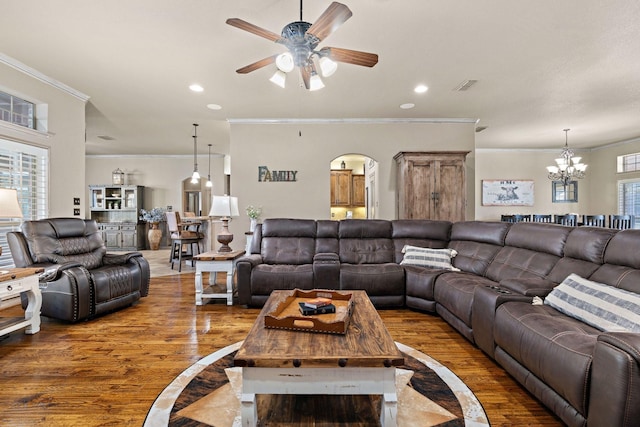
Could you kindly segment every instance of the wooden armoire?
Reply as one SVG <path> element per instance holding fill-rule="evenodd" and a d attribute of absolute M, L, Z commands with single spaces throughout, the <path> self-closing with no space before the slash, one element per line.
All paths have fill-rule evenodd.
<path fill-rule="evenodd" d="M 397 163 L 397 218 L 402 219 L 424 219 L 456 221 L 465 221 L 466 199 L 466 187 L 465 158 L 469 151 L 442 151 L 440 152 L 399 152 L 394 158 Z"/>

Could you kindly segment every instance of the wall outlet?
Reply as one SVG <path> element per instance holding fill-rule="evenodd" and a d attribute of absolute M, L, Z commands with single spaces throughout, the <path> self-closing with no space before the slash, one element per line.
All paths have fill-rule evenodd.
<path fill-rule="evenodd" d="M 74 216 L 80 216 L 80 209 L 78 208 L 74 208 L 73 211 Z"/>

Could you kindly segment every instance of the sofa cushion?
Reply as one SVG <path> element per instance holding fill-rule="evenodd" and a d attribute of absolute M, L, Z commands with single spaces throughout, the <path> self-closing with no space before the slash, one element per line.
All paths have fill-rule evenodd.
<path fill-rule="evenodd" d="M 575 274 L 571 274 L 546 297 L 544 303 L 559 311 L 604 331 L 619 331 L 640 332 L 640 295 L 632 292 L 585 279 Z"/>
<path fill-rule="evenodd" d="M 53 263 L 60 264 L 73 261 L 81 264 L 88 269 L 93 269 L 101 266 L 106 249 L 95 221 L 72 218 L 53 218 L 39 221 L 25 221 L 21 226 L 23 234 L 27 242 L 32 259 L 37 263 Z"/>
<path fill-rule="evenodd" d="M 339 231 L 339 254 L 341 263 L 354 264 L 372 264 L 395 263 L 395 248 L 393 240 L 391 239 L 392 233 L 391 222 L 384 220 L 375 220 L 353 219 L 351 220 L 344 220 L 340 222 Z"/>
<path fill-rule="evenodd" d="M 448 221 L 424 220 L 392 220 L 392 236 L 395 247 L 395 261 L 399 263 L 402 261 L 403 257 L 402 249 L 407 245 L 430 248 L 446 248 L 448 243 L 452 223 Z"/>
<path fill-rule="evenodd" d="M 483 276 L 498 251 L 502 248 L 506 234 L 512 224 L 504 222 L 490 222 L 468 221 L 455 223 L 452 225 L 451 238 L 448 247 L 456 250 L 459 253 L 453 261 L 455 267 L 467 272 Z"/>
<path fill-rule="evenodd" d="M 309 290 L 314 288 L 313 271 L 311 264 L 298 265 L 276 264 L 261 264 L 256 266 L 253 270 L 251 278 L 251 295 L 269 295 L 273 289 L 284 290 L 294 289 L 296 288 Z"/>
<path fill-rule="evenodd" d="M 404 257 L 400 264 L 401 265 L 408 265 L 455 271 L 460 271 L 460 269 L 453 267 L 450 260 L 457 255 L 457 251 L 448 248 L 440 249 L 423 248 L 409 245 L 405 245 L 402 250 Z"/>

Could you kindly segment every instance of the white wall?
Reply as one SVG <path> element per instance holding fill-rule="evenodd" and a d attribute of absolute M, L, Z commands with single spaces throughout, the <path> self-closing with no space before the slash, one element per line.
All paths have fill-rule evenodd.
<path fill-rule="evenodd" d="M 590 152 L 575 153 L 581 156 L 584 162 L 589 164 L 586 178 L 578 181 L 578 203 L 552 203 L 552 182 L 547 177 L 546 166 L 555 164 L 554 159 L 560 155 L 561 147 L 556 150 L 502 150 L 480 149 L 476 150 L 476 172 L 475 177 L 476 207 L 476 220 L 499 220 L 502 214 L 555 214 L 576 213 L 583 214 L 600 213 L 596 210 L 592 211 L 590 201 L 590 186 L 594 179 L 591 175 Z M 534 180 L 534 194 L 535 198 L 533 206 L 482 206 L 482 180 L 504 180 Z"/>
<path fill-rule="evenodd" d="M 49 217 L 73 217 L 73 199 L 80 196 L 82 202 L 88 196 L 83 178 L 85 173 L 85 151 L 84 146 L 85 124 L 85 104 L 86 96 L 78 93 L 80 97 L 73 94 L 73 90 L 69 91 L 62 89 L 8 65 L 0 60 L 0 90 L 38 104 L 48 104 L 47 133 L 26 132 L 19 127 L 10 125 L 0 127 L 0 134 L 3 138 L 49 149 Z M 84 216 L 82 205 L 80 218 Z"/>
<path fill-rule="evenodd" d="M 232 122 L 230 151 L 231 157 L 232 195 L 238 196 L 241 216 L 230 225 L 231 231 L 237 236 L 249 227 L 249 220 L 244 211 L 247 205 L 263 206 L 262 219 L 272 217 L 288 217 L 322 219 L 330 219 L 330 162 L 341 154 L 351 153 L 361 154 L 378 161 L 378 218 L 393 220 L 396 216 L 396 187 L 394 155 L 401 151 L 471 151 L 467 158 L 467 168 L 469 179 L 467 218 L 474 218 L 475 198 L 473 183 L 475 158 L 474 153 L 474 123 L 388 123 L 366 124 L 359 123 L 267 124 L 236 124 Z M 266 166 L 271 170 L 297 170 L 297 182 L 258 182 L 258 166 Z"/>
<path fill-rule="evenodd" d="M 618 214 L 617 186 L 618 180 L 640 179 L 640 172 L 621 173 L 617 173 L 616 168 L 617 156 L 636 153 L 640 153 L 640 138 L 629 142 L 613 144 L 609 146 L 593 150 L 588 168 L 588 173 L 591 180 L 590 190 L 592 194 L 591 201 L 589 208 L 592 212 L 601 212 L 607 214 Z"/>
<path fill-rule="evenodd" d="M 131 185 L 140 185 L 145 186 L 143 207 L 147 209 L 172 206 L 174 211 L 182 212 L 182 181 L 186 178 L 190 177 L 193 171 L 193 156 L 87 156 L 86 161 L 87 167 L 85 177 L 86 185 L 84 191 L 88 194 L 88 185 L 95 184 L 111 184 L 111 172 L 119 167 L 125 174 L 125 183 Z M 223 156 L 211 156 L 211 173 L 214 194 L 222 194 L 224 190 Z M 206 183 L 208 169 L 208 156 L 198 156 L 198 169 Z M 89 218 L 88 204 L 87 200 L 86 209 Z"/>

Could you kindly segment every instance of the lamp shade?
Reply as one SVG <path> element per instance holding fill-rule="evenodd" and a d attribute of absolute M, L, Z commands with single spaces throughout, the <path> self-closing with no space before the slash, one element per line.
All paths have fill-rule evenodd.
<path fill-rule="evenodd" d="M 227 195 L 219 196 L 213 195 L 212 205 L 208 216 L 215 217 L 239 217 L 238 201 L 237 197 L 232 197 Z"/>
<path fill-rule="evenodd" d="M 17 194 L 17 190 L 13 189 L 0 189 L 0 218 L 22 218 L 23 216 L 18 200 Z"/>

